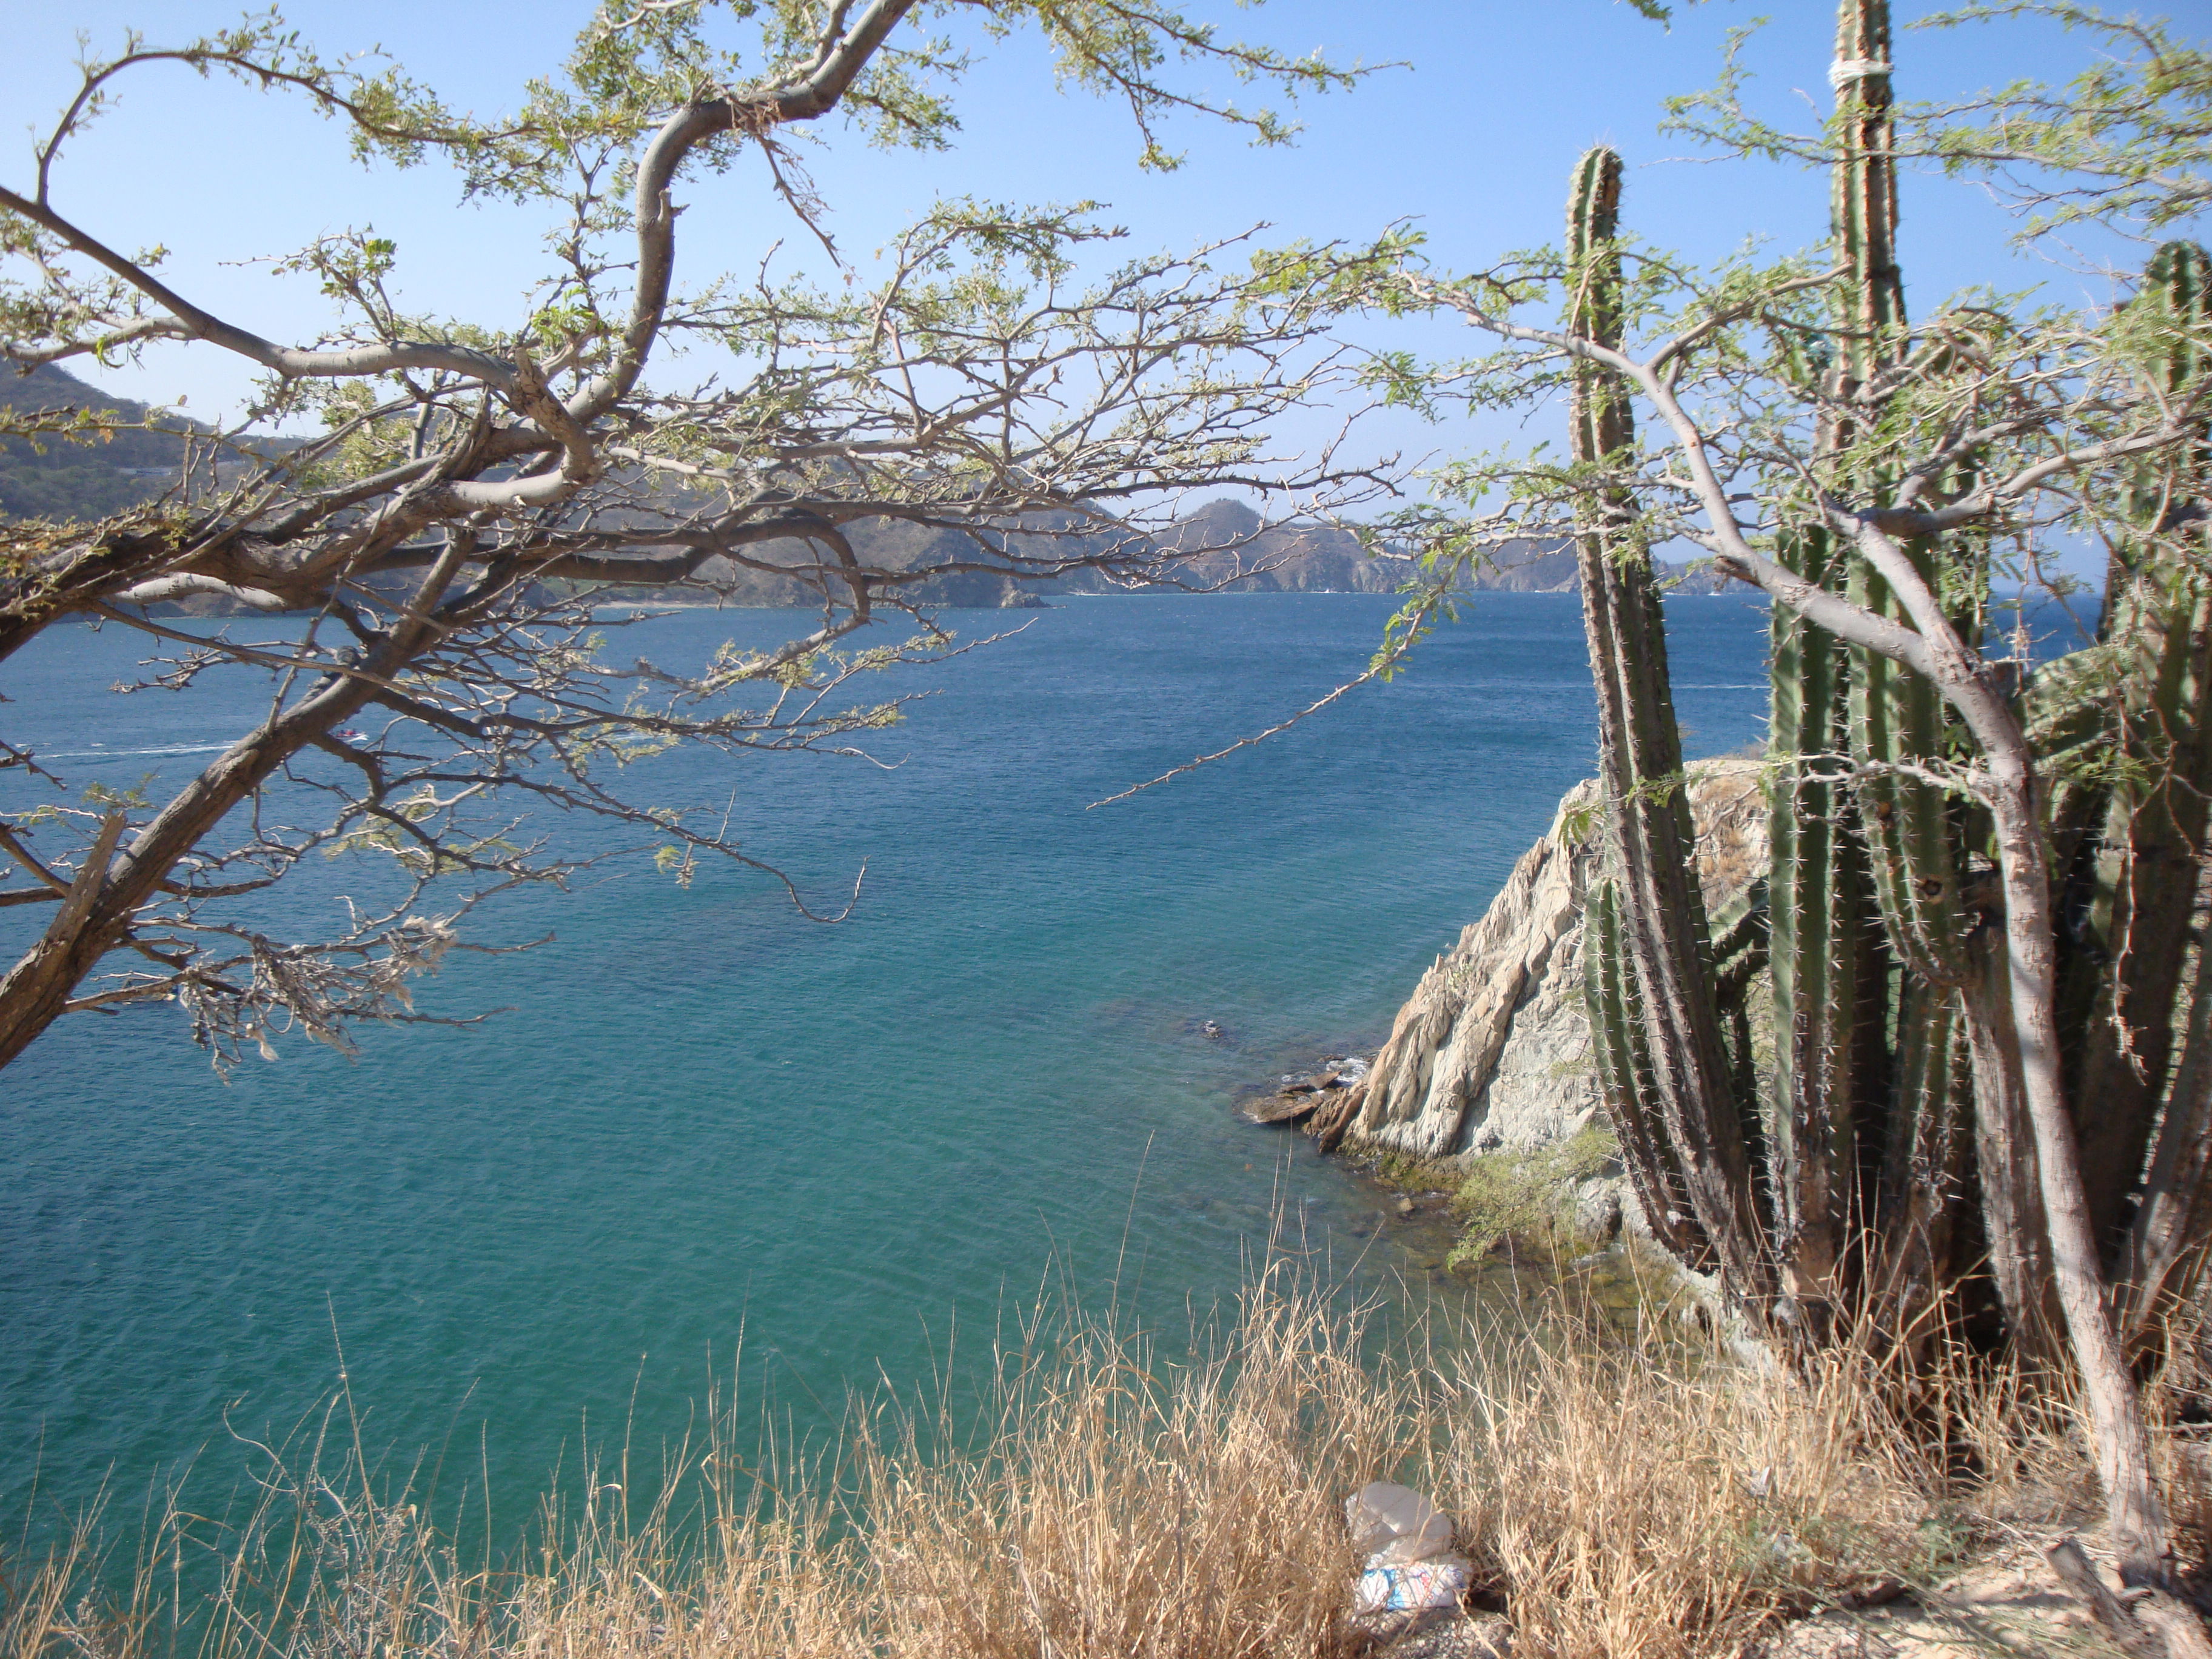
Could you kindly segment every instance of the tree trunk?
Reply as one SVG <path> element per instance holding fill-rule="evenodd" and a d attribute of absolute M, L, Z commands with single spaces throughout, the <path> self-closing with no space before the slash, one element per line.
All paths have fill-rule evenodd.
<path fill-rule="evenodd" d="M 2045 846 L 2035 774 L 2022 737 L 2015 746 L 1991 744 L 1990 802 L 1996 827 L 2005 901 L 2006 963 L 2023 1095 L 2033 1133 L 2057 1291 L 2092 1421 L 2112 1540 L 2125 1582 L 2136 1584 L 2164 1583 L 2171 1550 L 2169 1523 L 2153 1476 L 2148 1431 L 2137 1389 L 2117 1334 L 2084 1192 L 2074 1131 L 2064 1094 L 2056 1012 L 2056 956 Z"/>
<path fill-rule="evenodd" d="M 1969 971 L 1961 992 L 1961 1008 L 1973 1079 L 1975 1155 L 1990 1270 L 2015 1344 L 2029 1359 L 2054 1360 L 2063 1351 L 2066 1327 L 2056 1292 L 2032 1126 L 2021 1070 L 2004 931 L 1992 923 L 1971 939 Z"/>

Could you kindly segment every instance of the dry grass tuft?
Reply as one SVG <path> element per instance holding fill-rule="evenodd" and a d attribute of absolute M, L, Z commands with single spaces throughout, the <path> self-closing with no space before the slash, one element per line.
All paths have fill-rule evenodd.
<path fill-rule="evenodd" d="M 1378 1476 L 1425 1487 L 1452 1512 L 1485 1595 L 1512 1616 L 1516 1659 L 1730 1654 L 1779 1615 L 1886 1577 L 1930 1577 L 1972 1538 L 1955 1471 L 1974 1465 L 1984 1498 L 2048 1476 L 2065 1458 L 2060 1430 L 2024 1435 L 2018 1389 L 1954 1376 L 1903 1402 L 1869 1363 L 1846 1356 L 1798 1381 L 1753 1376 L 1673 1339 L 1623 1341 L 1566 1309 L 1374 1358 L 1358 1316 L 1279 1268 L 1264 1274 L 1206 1358 L 1171 1365 L 1097 1326 L 1033 1327 L 1002 1354 L 996 1393 L 980 1425 L 885 1404 L 857 1411 L 833 1463 L 758 1476 L 720 1443 L 682 1465 L 650 1514 L 548 1509 L 538 1551 L 518 1570 L 465 1570 L 400 1490 L 373 1496 L 365 1462 L 339 1432 L 306 1447 L 297 1470 L 274 1455 L 259 1507 L 236 1528 L 212 1528 L 174 1510 L 149 1530 L 137 1575 L 106 1573 L 90 1529 L 0 1576 L 0 1659 L 734 1659 L 804 1655 L 811 1659 L 1333 1659 L 1358 1644 L 1345 1618 L 1354 1567 L 1340 1519 L 1345 1493 Z"/>
<path fill-rule="evenodd" d="M 1927 1583 L 1948 1574 L 1983 1532 L 1984 1510 L 1999 1510 L 2074 1455 L 2051 1434 L 2032 1431 L 2006 1377 L 1971 1378 L 1963 1360 L 1905 1394 L 1859 1351 L 1842 1350 L 1803 1375 L 1758 1374 L 1647 1336 L 1623 1346 L 1579 1335 L 1556 1316 L 1542 1340 L 1512 1342 L 1453 1376 L 1436 1475 L 1442 1500 L 1460 1519 L 1462 1545 L 1510 1601 L 1518 1651 L 1559 1659 L 1627 1654 L 1661 1659 L 1734 1651 L 1780 1616 L 1875 1591 L 1882 1583 Z M 1958 1472 L 1977 1470 L 1969 1495 Z"/>

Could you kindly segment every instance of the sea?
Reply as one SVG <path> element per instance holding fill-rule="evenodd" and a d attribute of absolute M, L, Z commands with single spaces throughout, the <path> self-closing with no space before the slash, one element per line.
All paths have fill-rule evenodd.
<path fill-rule="evenodd" d="M 1271 1242 L 1293 1236 L 1330 1267 L 1423 1276 L 1373 1224 L 1382 1195 L 1294 1133 L 1243 1124 L 1237 1095 L 1330 1054 L 1370 1052 L 1425 969 L 1474 919 L 1594 759 L 1593 711 L 1577 600 L 1569 594 L 1480 593 L 1390 683 L 1367 685 L 1277 735 L 1112 805 L 1103 799 L 1273 726 L 1361 672 L 1395 603 L 1389 596 L 1304 594 L 1067 597 L 1037 612 L 946 613 L 972 653 L 888 674 L 863 696 L 916 696 L 866 757 L 662 755 L 624 781 L 644 798 L 724 813 L 747 853 L 785 871 L 816 909 L 836 909 L 866 869 L 848 920 L 811 921 L 763 875 L 709 864 L 685 887 L 638 857 L 501 900 L 471 921 L 471 939 L 524 951 L 454 957 L 417 991 L 423 1012 L 482 1022 L 368 1030 L 355 1059 L 292 1035 L 224 1079 L 167 1005 L 64 1019 L 0 1078 L 0 1521 L 45 1529 L 176 1483 L 227 1492 L 343 1387 L 379 1457 L 429 1472 L 465 1464 L 496 1530 L 524 1524 L 550 1483 L 620 1443 L 651 1455 L 697 1431 L 710 1396 L 805 1437 L 829 1431 L 855 1397 L 944 1387 L 987 1362 L 993 1337 L 1044 1301 L 1071 1302 L 1173 1340 L 1237 1296 Z M 69 784 L 159 790 L 249 720 L 270 688 L 260 671 L 227 671 L 188 693 L 111 689 L 155 672 L 142 636 L 74 625 L 52 629 L 0 667 L 7 732 Z M 1732 751 L 1764 736 L 1766 617 L 1748 597 L 1674 597 L 1667 620 L 1680 714 L 1692 755 Z M 762 647 L 808 625 L 797 612 L 693 610 L 629 622 L 609 652 L 696 666 L 725 641 Z M 270 902 L 313 926 L 350 878 L 323 875 Z M 605 827 L 542 813 L 527 826 L 565 846 L 599 848 Z"/>

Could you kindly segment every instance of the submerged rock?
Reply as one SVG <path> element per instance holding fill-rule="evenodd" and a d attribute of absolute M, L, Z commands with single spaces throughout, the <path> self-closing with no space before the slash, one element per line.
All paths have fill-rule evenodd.
<path fill-rule="evenodd" d="M 1310 1090 L 1297 1094 L 1286 1090 L 1280 1093 L 1249 1101 L 1239 1108 L 1239 1115 L 1249 1122 L 1264 1125 L 1295 1122 L 1312 1114 L 1322 1103 L 1322 1097 Z"/>

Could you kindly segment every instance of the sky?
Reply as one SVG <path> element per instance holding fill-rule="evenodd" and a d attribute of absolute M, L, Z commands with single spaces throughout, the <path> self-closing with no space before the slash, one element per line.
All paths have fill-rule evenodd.
<path fill-rule="evenodd" d="M 1382 67 L 1357 90 L 1302 101 L 1296 146 L 1255 149 L 1219 125 L 1186 118 L 1166 133 L 1187 164 L 1170 174 L 1144 173 L 1126 111 L 1055 84 L 1034 33 L 988 44 L 955 96 L 963 131 L 949 153 L 884 153 L 832 120 L 808 158 L 841 249 L 865 280 L 876 250 L 935 197 L 963 195 L 1015 204 L 1097 199 L 1130 234 L 1126 250 L 1179 249 L 1264 224 L 1268 240 L 1366 238 L 1400 219 L 1417 222 L 1438 263 L 1462 270 L 1556 236 L 1571 164 L 1594 142 L 1614 144 L 1630 165 L 1623 218 L 1649 240 L 1711 258 L 1757 235 L 1785 250 L 1814 242 L 1826 229 L 1825 181 L 1785 166 L 1717 161 L 1657 131 L 1663 97 L 1711 83 L 1727 31 L 1757 21 L 1759 9 L 1723 0 L 1680 9 L 1666 27 L 1612 0 L 1274 0 L 1259 8 L 1188 0 L 1188 8 L 1247 38 Z M 513 327 L 542 266 L 539 219 L 510 206 L 461 204 L 453 176 L 438 167 L 364 169 L 348 160 L 343 132 L 292 100 L 159 65 L 125 86 L 121 105 L 69 151 L 56 173 L 55 205 L 111 244 L 167 246 L 167 279 L 208 308 L 271 337 L 309 340 L 327 313 L 310 279 L 276 273 L 269 262 L 331 231 L 370 226 L 398 243 L 400 296 L 409 307 Z M 526 77 L 555 70 L 592 8 L 578 0 L 383 0 L 376 6 L 318 0 L 285 6 L 285 17 L 328 55 L 380 46 L 452 104 L 486 115 L 517 103 Z M 133 26 L 156 45 L 236 21 L 238 6 L 202 0 L 0 0 L 9 48 L 0 66 L 0 173 L 18 187 L 29 179 L 31 134 L 73 91 L 78 33 L 105 53 Z M 2104 297 L 2100 280 L 2007 251 L 2008 219 L 1972 186 L 1916 175 L 1904 187 L 1903 258 L 1911 307 L 1922 313 L 1962 285 L 2044 286 L 2052 300 Z M 1954 95 L 2021 76 L 2063 77 L 2082 66 L 2087 42 L 2040 24 L 1917 32 L 1904 27 L 1935 8 L 1899 0 L 1896 88 L 1906 100 Z M 682 188 L 681 271 L 695 280 L 717 269 L 749 272 L 780 242 L 787 262 L 819 258 L 752 161 Z M 1832 9 L 1822 0 L 1775 0 L 1747 56 L 1760 107 L 1802 127 L 1826 106 Z M 161 346 L 136 368 L 70 367 L 106 389 L 216 419 L 244 405 L 256 370 L 207 347 Z M 1364 337 L 1441 356 L 1476 348 L 1462 330 L 1434 322 Z M 1419 428 L 1407 417 L 1384 434 L 1392 444 L 1450 448 L 1479 434 Z M 2162 9 L 2186 34 L 2212 35 L 2212 0 L 2177 0 Z M 1200 68 L 1182 83 L 1250 103 L 1253 94 Z"/>

